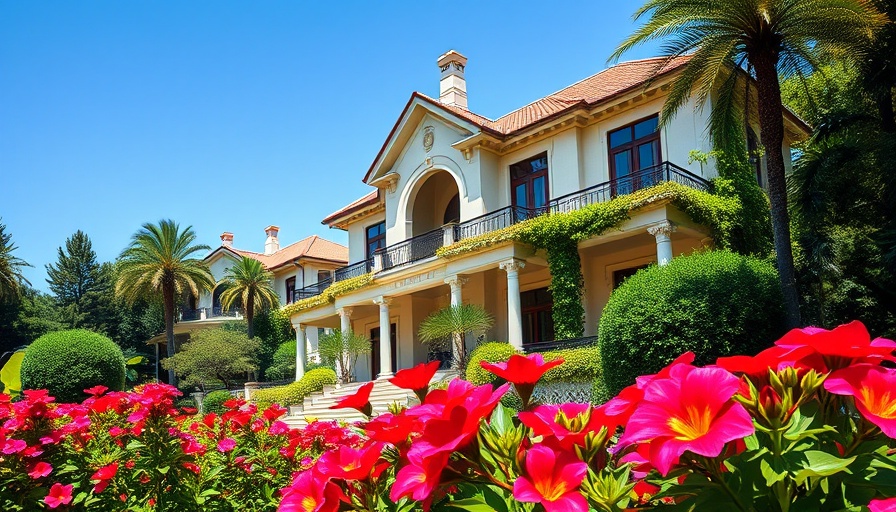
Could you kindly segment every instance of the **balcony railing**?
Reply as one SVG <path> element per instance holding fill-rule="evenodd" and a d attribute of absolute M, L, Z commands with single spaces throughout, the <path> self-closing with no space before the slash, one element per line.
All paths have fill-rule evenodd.
<path fill-rule="evenodd" d="M 435 256 L 436 250 L 444 245 L 444 231 L 441 227 L 423 234 L 385 248 L 381 251 L 383 270 L 395 268 L 428 258 Z"/>
<path fill-rule="evenodd" d="M 699 190 L 709 190 L 709 182 L 670 162 L 663 163 L 569 194 L 552 199 L 545 207 L 535 209 L 516 206 L 509 206 L 457 224 L 454 229 L 454 240 L 458 241 L 502 229 L 528 219 L 549 213 L 564 213 L 574 211 L 595 203 L 605 202 L 619 195 L 626 194 L 664 182 L 675 182 Z M 377 254 L 382 258 L 381 269 L 386 270 L 403 266 L 434 256 L 437 250 L 444 245 L 444 228 L 434 230 L 382 249 Z M 335 275 L 336 282 L 368 273 L 375 268 L 374 257 L 336 270 Z M 300 299 L 320 294 L 326 287 L 333 283 L 333 278 L 296 290 L 296 298 Z"/>
<path fill-rule="evenodd" d="M 527 344 L 523 345 L 523 351 L 528 354 L 536 353 L 540 353 L 548 351 L 577 348 L 596 345 L 598 339 L 597 336 L 591 336 L 589 337 L 584 337 Z"/>
<path fill-rule="evenodd" d="M 216 306 L 209 308 L 209 307 L 193 309 L 181 309 L 179 321 L 192 321 L 217 317 L 239 318 L 242 316 L 242 312 L 241 308 L 232 308 L 225 310 L 220 306 Z"/>

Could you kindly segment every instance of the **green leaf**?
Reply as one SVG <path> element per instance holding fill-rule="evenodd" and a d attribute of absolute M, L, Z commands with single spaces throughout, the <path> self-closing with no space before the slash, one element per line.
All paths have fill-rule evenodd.
<path fill-rule="evenodd" d="M 787 463 L 792 474 L 797 484 L 802 485 L 808 477 L 820 477 L 833 475 L 845 470 L 855 460 L 855 456 L 845 459 L 840 458 L 825 452 L 816 450 L 807 450 L 800 452 L 792 452 L 784 454 L 784 459 Z"/>
<path fill-rule="evenodd" d="M 474 498 L 467 498 L 446 503 L 446 506 L 470 512 L 493 512 L 496 510 L 490 505 L 480 498 L 476 497 Z"/>
<path fill-rule="evenodd" d="M 770 487 L 775 483 L 784 480 L 788 473 L 781 459 L 769 456 L 760 460 L 760 468 L 762 475 L 765 479 L 766 485 Z"/>

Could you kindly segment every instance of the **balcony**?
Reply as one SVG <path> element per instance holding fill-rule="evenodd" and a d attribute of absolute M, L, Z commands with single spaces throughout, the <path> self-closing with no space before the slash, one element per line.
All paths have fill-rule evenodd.
<path fill-rule="evenodd" d="M 435 256 L 437 250 L 445 245 L 446 238 L 455 242 L 499 230 L 544 214 L 566 213 L 578 210 L 590 205 L 608 201 L 616 196 L 630 193 L 665 182 L 674 182 L 699 190 L 709 190 L 709 182 L 670 162 L 664 162 L 655 166 L 569 194 L 552 199 L 545 207 L 534 209 L 515 206 L 509 206 L 454 225 L 453 236 L 445 237 L 445 228 L 440 228 L 386 247 L 371 258 L 336 270 L 335 277 L 306 287 L 296 291 L 296 298 L 300 299 L 318 295 L 333 283 L 365 274 L 375 269 L 382 271 L 403 267 Z"/>
<path fill-rule="evenodd" d="M 222 306 L 216 306 L 211 308 L 183 309 L 180 310 L 178 321 L 188 321 L 205 320 L 213 318 L 231 318 L 238 319 L 242 318 L 242 310 L 239 308 L 232 308 L 228 310 L 223 310 Z"/>

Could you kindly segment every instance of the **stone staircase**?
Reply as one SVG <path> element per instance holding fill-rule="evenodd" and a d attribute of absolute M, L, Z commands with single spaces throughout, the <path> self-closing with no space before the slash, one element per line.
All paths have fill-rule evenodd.
<path fill-rule="evenodd" d="M 365 382 L 360 382 L 331 386 L 325 386 L 322 392 L 307 396 L 301 406 L 291 406 L 288 416 L 281 420 L 293 428 L 302 427 L 313 420 L 326 421 L 355 422 L 367 420 L 361 413 L 353 409 L 329 409 L 344 397 L 355 393 Z M 385 380 L 376 380 L 370 396 L 374 416 L 388 411 L 389 404 L 396 403 L 406 406 L 415 405 L 419 403 L 412 391 L 399 388 Z M 444 370 L 436 373 L 431 381 L 431 385 L 450 380 L 456 376 L 456 372 Z"/>

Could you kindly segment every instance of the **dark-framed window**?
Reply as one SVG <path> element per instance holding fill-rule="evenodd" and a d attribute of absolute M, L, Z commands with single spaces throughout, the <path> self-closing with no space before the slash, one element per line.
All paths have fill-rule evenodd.
<path fill-rule="evenodd" d="M 648 267 L 648 264 L 617 270 L 613 272 L 613 288 L 614 290 L 620 286 L 626 279 L 634 275 L 640 270 Z"/>
<path fill-rule="evenodd" d="M 385 222 L 381 222 L 366 228 L 366 252 L 367 258 L 372 257 L 377 250 L 385 248 L 386 244 L 386 233 Z"/>
<path fill-rule="evenodd" d="M 610 177 L 614 182 L 613 193 L 618 194 L 628 193 L 657 183 L 660 177 L 650 169 L 657 169 L 662 160 L 660 137 L 658 126 L 658 115 L 654 115 L 609 132 L 608 137 Z"/>
<path fill-rule="evenodd" d="M 523 345 L 541 342 L 554 341 L 554 325 L 552 315 L 553 298 L 549 288 L 541 288 L 520 293 L 523 330 Z"/>
<path fill-rule="evenodd" d="M 285 283 L 286 291 L 286 300 L 287 304 L 294 303 L 296 299 L 295 295 L 296 287 L 296 280 L 295 276 L 290 278 L 286 279 Z"/>
<path fill-rule="evenodd" d="M 510 170 L 512 205 L 521 209 L 538 210 L 546 208 L 549 198 L 548 158 L 546 152 L 536 156 L 511 165 Z"/>
<path fill-rule="evenodd" d="M 759 141 L 754 131 L 748 127 L 747 130 L 747 148 L 750 162 L 754 169 L 759 186 L 762 187 L 763 183 L 762 178 L 761 154 Z"/>

